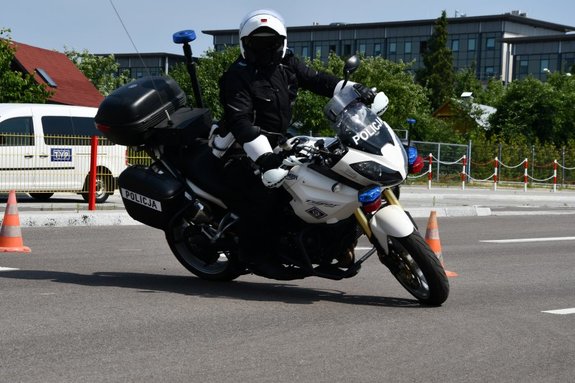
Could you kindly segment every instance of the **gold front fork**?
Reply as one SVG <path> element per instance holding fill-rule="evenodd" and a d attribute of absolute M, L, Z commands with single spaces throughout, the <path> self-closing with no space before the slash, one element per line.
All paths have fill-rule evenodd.
<path fill-rule="evenodd" d="M 361 208 L 357 208 L 354 214 L 358 223 L 362 229 L 365 235 L 366 235 L 370 240 L 372 236 L 372 232 L 367 218 Z"/>
<path fill-rule="evenodd" d="M 394 205 L 398 205 L 396 206 L 401 207 L 401 205 L 399 201 L 396 197 L 392 190 L 389 188 L 387 188 L 383 190 L 383 195 L 389 204 Z"/>

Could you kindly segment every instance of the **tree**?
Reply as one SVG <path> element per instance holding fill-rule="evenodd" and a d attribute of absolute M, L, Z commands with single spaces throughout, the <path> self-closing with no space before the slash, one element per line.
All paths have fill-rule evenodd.
<path fill-rule="evenodd" d="M 504 96 L 506 89 L 502 81 L 495 78 L 490 78 L 484 91 L 479 93 L 479 97 L 477 98 L 477 102 L 488 105 L 492 106 L 498 104 L 502 97 Z"/>
<path fill-rule="evenodd" d="M 379 91 L 384 91 L 390 100 L 384 119 L 395 129 L 402 129 L 406 128 L 408 118 L 414 118 L 419 122 L 411 133 L 413 139 L 427 139 L 432 132 L 439 133 L 434 122 L 438 121 L 430 117 L 430 108 L 425 89 L 415 83 L 410 72 L 411 64 L 393 62 L 380 57 L 368 57 L 363 59 L 359 68 L 352 76 L 351 80 L 375 88 Z M 326 98 L 309 92 L 300 90 L 294 109 L 294 120 L 302 123 L 307 134 L 310 130 L 315 134 L 331 134 L 331 129 L 323 114 L 323 108 L 327 102 Z M 323 62 L 318 58 L 307 63 L 315 69 L 324 71 L 341 77 L 344 64 L 343 59 L 334 54 L 330 54 L 327 64 Z"/>
<path fill-rule="evenodd" d="M 42 84 L 38 84 L 31 75 L 14 70 L 12 65 L 15 55 L 15 48 L 12 42 L 9 29 L 0 29 L 0 102 L 5 103 L 44 103 L 48 100 L 52 93 Z"/>
<path fill-rule="evenodd" d="M 206 52 L 205 56 L 200 58 L 197 63 L 197 74 L 205 107 L 211 109 L 214 118 L 218 119 L 222 117 L 223 109 L 219 101 L 219 80 L 224 72 L 239 56 L 240 52 L 239 47 L 228 47 L 221 51 L 210 50 Z M 185 64 L 181 63 L 172 68 L 169 74 L 179 85 L 187 95 L 193 95 L 193 90 L 190 78 Z"/>
<path fill-rule="evenodd" d="M 454 93 L 456 97 L 460 96 L 464 92 L 472 92 L 475 99 L 481 98 L 484 92 L 483 87 L 481 81 L 477 79 L 474 68 L 474 64 L 469 67 L 458 71 L 454 75 Z"/>
<path fill-rule="evenodd" d="M 108 95 L 114 90 L 120 86 L 126 84 L 129 80 L 128 70 L 119 72 L 119 65 L 115 60 L 114 55 L 104 56 L 98 56 L 91 54 L 86 50 L 80 52 L 73 50 L 69 50 L 65 47 L 65 54 L 79 69 L 94 85 L 104 96 Z"/>
<path fill-rule="evenodd" d="M 548 81 L 544 83 L 532 77 L 521 80 L 517 80 L 511 83 L 497 105 L 497 113 L 491 118 L 492 134 L 498 134 L 507 141 L 517 136 L 525 136 L 529 142 L 553 143 L 558 146 L 564 144 L 571 139 L 575 138 L 575 113 L 572 106 L 575 101 L 575 83 L 574 78 L 557 73 L 549 76 Z"/>
<path fill-rule="evenodd" d="M 430 90 L 430 99 L 432 107 L 436 109 L 453 96 L 454 84 L 453 59 L 451 50 L 447 46 L 447 39 L 448 35 L 447 28 L 447 19 L 446 12 L 444 9 L 440 18 L 436 20 L 434 31 L 431 37 L 428 41 L 427 50 L 422 53 L 424 68 L 418 71 L 417 76 L 417 81 Z"/>

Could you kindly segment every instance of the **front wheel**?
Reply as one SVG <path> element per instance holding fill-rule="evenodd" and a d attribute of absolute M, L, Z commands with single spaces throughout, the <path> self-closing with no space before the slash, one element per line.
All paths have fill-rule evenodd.
<path fill-rule="evenodd" d="M 171 250 L 180 263 L 187 269 L 195 275 L 205 280 L 220 281 L 230 281 L 236 278 L 242 274 L 238 262 L 234 256 L 233 258 L 231 249 L 220 248 L 216 245 L 212 244 L 199 225 L 195 225 L 180 217 L 172 226 L 165 231 L 167 241 Z"/>
<path fill-rule="evenodd" d="M 422 303 L 435 306 L 440 306 L 447 298 L 449 294 L 449 282 L 444 270 L 438 258 L 426 242 L 417 231 L 413 231 L 410 235 L 401 238 L 389 237 L 389 254 L 384 256 L 382 260 L 394 276 L 405 289 Z"/>

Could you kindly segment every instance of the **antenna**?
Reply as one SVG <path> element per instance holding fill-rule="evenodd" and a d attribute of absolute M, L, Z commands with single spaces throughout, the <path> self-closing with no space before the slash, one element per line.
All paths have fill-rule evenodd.
<path fill-rule="evenodd" d="M 130 41 L 143 66 L 148 74 L 149 76 L 150 72 L 150 71 L 142 57 L 136 46 L 136 45 L 129 32 L 123 21 L 123 20 L 113 2 L 113 0 L 109 0 L 110 3 L 116 14 L 118 19 Z"/>

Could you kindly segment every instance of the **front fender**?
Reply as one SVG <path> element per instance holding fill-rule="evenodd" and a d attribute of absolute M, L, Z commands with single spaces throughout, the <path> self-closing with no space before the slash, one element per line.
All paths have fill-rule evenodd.
<path fill-rule="evenodd" d="M 405 211 L 400 207 L 396 205 L 389 205 L 379 210 L 370 220 L 369 224 L 373 234 L 383 249 L 384 248 L 387 252 L 387 237 L 390 236 L 399 238 L 408 236 L 415 230 L 415 226 Z"/>

